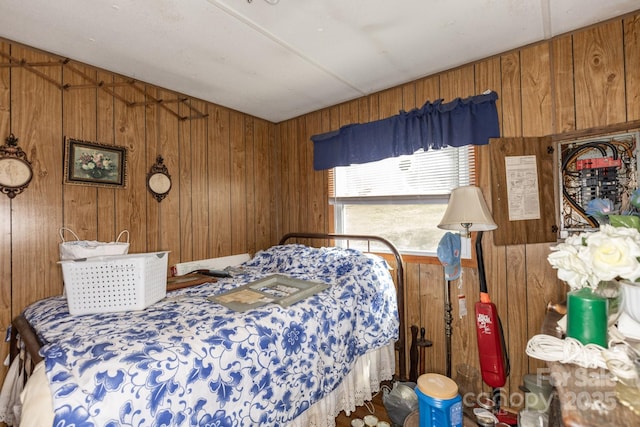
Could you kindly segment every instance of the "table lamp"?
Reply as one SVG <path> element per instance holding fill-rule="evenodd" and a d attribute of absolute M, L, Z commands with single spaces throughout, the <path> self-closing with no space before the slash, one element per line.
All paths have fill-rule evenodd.
<path fill-rule="evenodd" d="M 447 208 L 438 228 L 447 230 L 460 231 L 463 237 L 469 238 L 472 231 L 489 231 L 497 228 L 496 224 L 493 220 L 479 187 L 473 186 L 463 186 L 454 189 L 451 193 Z"/>

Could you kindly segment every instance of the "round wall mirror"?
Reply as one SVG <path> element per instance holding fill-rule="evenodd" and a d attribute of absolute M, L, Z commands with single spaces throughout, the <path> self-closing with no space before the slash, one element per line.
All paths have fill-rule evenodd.
<path fill-rule="evenodd" d="M 11 199 L 23 191 L 29 184 L 33 176 L 32 166 L 23 150 L 16 145 L 18 140 L 12 133 L 6 139 L 5 145 L 0 148 L 0 191 L 5 194 Z"/>
<path fill-rule="evenodd" d="M 163 157 L 158 156 L 155 164 L 151 168 L 147 176 L 147 186 L 149 190 L 159 203 L 161 201 L 168 195 L 172 185 L 171 181 L 171 177 L 168 172 L 166 165 L 163 164 Z"/>

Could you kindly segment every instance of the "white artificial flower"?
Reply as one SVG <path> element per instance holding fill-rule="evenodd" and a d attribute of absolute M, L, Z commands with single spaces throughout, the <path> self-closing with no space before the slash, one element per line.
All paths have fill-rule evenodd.
<path fill-rule="evenodd" d="M 565 242 L 551 248 L 554 251 L 548 256 L 548 260 L 552 266 L 558 270 L 558 278 L 566 282 L 572 290 L 579 289 L 589 285 L 588 280 L 590 276 L 590 267 L 584 262 L 582 258 L 578 256 L 579 248 L 572 244 Z"/>
<path fill-rule="evenodd" d="M 636 229 L 603 225 L 599 232 L 592 233 L 586 237 L 585 243 L 588 250 L 581 252 L 584 262 L 591 266 L 595 277 L 600 280 L 612 280 L 618 278 L 634 281 L 640 277 L 640 263 L 638 259 L 640 255 L 640 234 Z"/>
<path fill-rule="evenodd" d="M 599 231 L 583 233 L 569 237 L 564 242 L 552 248 L 552 253 L 547 257 L 552 267 L 558 270 L 558 278 L 567 282 L 571 289 L 575 290 L 585 287 L 597 288 L 600 282 L 617 279 L 621 279 L 634 282 L 640 278 L 640 232 L 634 228 L 616 227 L 609 225 L 602 225 Z"/>

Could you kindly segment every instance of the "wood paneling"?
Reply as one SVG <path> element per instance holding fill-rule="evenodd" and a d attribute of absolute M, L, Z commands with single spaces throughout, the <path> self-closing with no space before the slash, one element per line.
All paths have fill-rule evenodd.
<path fill-rule="evenodd" d="M 145 123 L 145 107 L 130 107 L 121 102 L 116 102 L 114 112 L 116 127 L 114 144 L 127 148 L 127 185 L 125 189 L 114 189 L 115 201 L 114 205 L 116 216 L 115 223 L 116 229 L 128 229 L 130 234 L 130 252 L 146 252 L 146 236 L 147 230 L 146 203 L 150 201 L 146 187 L 146 172 L 151 165 L 146 164 L 145 147 L 146 130 Z M 132 103 L 142 103 L 146 100 L 143 94 L 128 86 L 115 88 L 115 94 Z"/>
<path fill-rule="evenodd" d="M 319 113 L 322 130 L 315 133 L 326 132 L 359 121 L 376 120 L 397 114 L 399 110 L 412 108 L 442 98 L 446 101 L 481 93 L 490 88 L 499 94 L 498 105 L 502 137 L 543 136 L 577 129 L 598 128 L 639 118 L 640 19 L 637 15 L 615 20 L 431 76 L 314 113 L 307 117 L 307 123 L 315 123 Z M 511 373 L 504 391 L 508 398 L 517 394 L 523 375 L 543 366 L 541 362 L 527 357 L 524 351 L 528 339 L 539 332 L 547 302 L 564 299 L 565 289 L 548 263 L 549 243 L 496 246 L 491 231 L 482 238 L 488 289 L 502 319 L 511 363 Z M 427 349 L 427 370 L 444 374 L 444 280 L 440 262 L 426 259 L 422 262 L 411 263 L 406 267 L 407 325 L 425 326 L 434 346 Z M 454 282 L 452 288 L 454 326 L 452 366 L 464 363 L 479 367 L 472 305 L 480 298 L 477 271 L 472 268 L 463 268 L 463 280 Z M 288 121 L 277 125 L 279 138 L 280 170 L 290 172 L 295 158 L 295 145 L 306 143 L 297 139 L 295 132 L 286 132 L 293 124 Z M 493 167 L 488 147 L 477 148 L 478 168 L 478 183 L 491 207 L 491 178 Z M 294 227 L 300 209 L 317 209 L 314 205 L 292 207 L 289 198 L 278 199 L 282 223 Z M 456 301 L 459 294 L 464 294 L 470 314 L 460 320 Z M 317 180 L 309 190 L 324 195 L 326 182 Z M 317 224 L 318 232 L 331 227 L 331 208 L 326 224 Z"/>
<path fill-rule="evenodd" d="M 211 231 L 210 236 L 210 245 L 213 245 L 212 256 L 221 256 L 226 253 L 231 253 L 232 236 L 231 227 L 231 176 L 230 125 L 230 112 L 226 108 L 210 106 L 209 126 L 210 140 L 208 147 L 208 155 L 210 176 L 209 195 L 211 214 L 209 218 Z"/>
<path fill-rule="evenodd" d="M 192 224 L 191 224 L 193 239 L 193 259 L 205 259 L 210 258 L 208 245 L 209 239 L 209 213 L 208 186 L 210 181 L 209 176 L 207 144 L 208 124 L 207 120 L 198 119 L 188 121 L 184 124 L 189 126 L 190 130 L 191 153 L 190 157 L 191 161 L 190 169 L 193 178 L 191 182 L 192 190 L 191 211 L 192 209 Z M 206 111 L 206 105 L 204 102 L 191 99 L 190 105 L 199 111 Z"/>
<path fill-rule="evenodd" d="M 301 117 L 296 120 L 296 140 L 300 141 L 297 147 L 297 158 L 295 168 L 297 180 L 296 187 L 298 189 L 296 192 L 296 204 L 300 207 L 297 211 L 297 219 L 298 229 L 304 230 L 308 230 L 308 216 L 309 210 L 301 207 L 310 206 L 311 195 L 312 193 L 310 186 L 313 181 L 313 177 L 311 173 L 299 173 L 299 171 L 311 171 L 313 168 L 312 163 L 309 163 L 310 157 L 308 152 L 311 148 L 309 144 L 304 142 L 309 140 L 309 135 L 306 128 L 306 121 L 304 117 Z"/>
<path fill-rule="evenodd" d="M 192 174 L 191 161 L 192 159 L 190 127 L 189 122 L 178 122 L 178 149 L 177 153 L 178 157 L 179 173 L 176 178 L 179 184 L 180 192 L 179 191 L 180 207 L 179 217 L 180 237 L 180 256 L 187 259 L 196 259 L 193 254 L 193 232 L 192 228 L 193 214 L 192 199 L 193 201 Z M 185 106 L 179 105 L 179 114 L 184 114 Z"/>
<path fill-rule="evenodd" d="M 573 73 L 572 36 L 563 36 L 552 41 L 550 45 L 552 53 L 552 62 L 551 101 L 553 104 L 551 110 L 554 115 L 553 133 L 558 133 L 575 130 L 575 103 Z"/>
<path fill-rule="evenodd" d="M 6 329 L 12 319 L 33 301 L 62 292 L 62 276 L 58 261 L 59 227 L 70 227 L 84 239 L 112 241 L 123 228 L 130 231 L 130 253 L 170 250 L 170 264 L 265 248 L 277 242 L 274 179 L 275 124 L 270 123 L 193 98 L 180 97 L 168 90 L 131 81 L 108 71 L 100 70 L 71 61 L 64 64 L 54 56 L 11 43 L 0 43 L 0 62 L 6 65 L 8 56 L 31 63 L 58 63 L 34 66 L 37 73 L 24 66 L 0 67 L 0 135 L 2 142 L 12 131 L 33 164 L 34 177 L 26 191 L 11 200 L 3 195 L 0 201 L 0 329 Z M 63 184 L 64 136 L 127 148 L 127 188 L 106 188 Z M 160 154 L 172 177 L 172 192 L 159 204 L 146 189 L 146 175 Z M 192 115 L 193 108 L 207 116 L 190 120 L 180 118 Z M 0 358 L 5 359 L 9 346 L 1 346 Z M 162 105 L 153 100 L 176 99 L 173 103 Z"/>
<path fill-rule="evenodd" d="M 245 118 L 242 114 L 232 111 L 230 115 L 230 149 L 231 177 L 231 224 L 232 236 L 231 247 L 232 253 L 241 253 L 247 251 L 247 240 L 246 206 L 247 188 L 248 182 L 246 161 L 247 143 L 247 139 L 245 133 Z"/>
<path fill-rule="evenodd" d="M 522 136 L 539 136 L 541 133 L 545 135 L 552 133 L 551 96 L 551 69 L 549 49 L 549 43 L 544 43 L 521 50 L 521 81 L 522 117 Z"/>
<path fill-rule="evenodd" d="M 116 222 L 116 217 L 114 208 L 115 202 L 116 190 L 108 188 L 97 188 L 97 199 L 91 203 L 96 207 L 98 233 L 96 238 L 101 241 L 111 241 L 115 235 L 121 231 L 117 229 Z M 116 101 L 113 95 L 106 91 L 96 89 L 94 90 L 88 89 L 96 92 L 97 99 L 96 120 L 96 141 L 108 144 L 115 144 L 114 114 Z M 108 72 L 98 71 L 97 76 L 98 81 L 102 81 L 106 83 L 114 83 L 116 76 Z M 67 188 L 63 185 L 63 191 Z"/>
<path fill-rule="evenodd" d="M 0 298 L 0 334 L 6 336 L 7 328 L 12 318 L 12 286 L 11 279 L 12 275 L 11 264 L 11 243 L 12 245 L 11 221 L 8 220 L 11 216 L 12 201 L 7 197 L 0 197 L 0 204 L 0 254 Z M 9 105 L 10 105 L 10 72 L 9 68 L 0 68 L 0 144 L 4 145 L 6 139 L 12 131 L 10 122 L 11 116 Z M 10 54 L 10 44 L 0 42 L 0 53 L 6 56 Z M 0 357 L 3 361 L 8 353 L 8 346 L 3 346 L 0 352 Z M 0 64 L 4 65 L 9 61 L 0 55 Z M 21 146 L 22 142 L 20 139 L 17 143 Z M 4 373 L 0 377 L 4 377 Z"/>
<path fill-rule="evenodd" d="M 320 230 L 326 230 L 328 206 L 326 202 L 328 197 L 327 178 L 327 172 L 314 170 L 311 175 L 311 181 L 307 189 L 310 198 L 309 202 L 311 207 L 308 212 L 307 225 L 307 229 Z M 310 136 L 317 134 L 323 133 L 323 116 L 319 113 L 314 113 L 306 116 L 305 122 L 307 133 L 305 140 L 300 142 L 306 146 L 307 160 L 310 169 L 313 167 L 313 148 Z M 324 189 L 324 191 L 315 191 L 319 188 Z"/>
<path fill-rule="evenodd" d="M 77 229 L 85 236 L 109 241 L 123 228 L 131 230 L 131 252 L 170 250 L 170 263 L 260 249 L 276 243 L 280 234 L 291 231 L 328 231 L 333 229 L 333 211 L 328 203 L 327 171 L 313 171 L 311 135 L 337 129 L 342 125 L 381 119 L 441 98 L 446 100 L 478 94 L 488 89 L 497 91 L 501 133 L 505 137 L 539 136 L 579 129 L 603 127 L 640 118 L 640 15 L 615 20 L 408 83 L 274 125 L 229 109 L 188 97 L 169 106 L 143 101 L 174 98 L 172 91 L 148 85 L 131 86 L 122 76 L 74 63 L 37 68 L 48 77 L 44 79 L 23 67 L 0 67 L 0 138 L 13 132 L 34 164 L 34 179 L 27 190 L 11 201 L 0 198 L 0 291 L 0 328 L 32 301 L 62 292 L 62 281 L 58 261 L 58 228 L 64 225 Z M 502 319 L 513 368 L 504 392 L 515 393 L 523 375 L 542 365 L 524 356 L 526 341 L 539 331 L 546 302 L 559 300 L 565 292 L 546 260 L 550 244 L 495 246 L 492 233 L 485 233 L 483 240 L 488 289 Z M 445 373 L 444 338 L 444 282 L 442 268 L 436 259 L 409 263 L 406 269 L 407 325 L 424 326 L 434 346 L 426 350 L 428 371 Z M 80 187 L 62 184 L 63 142 L 64 135 L 127 147 L 129 181 L 126 189 Z M 465 266 L 462 280 L 453 283 L 451 289 L 454 303 L 453 366 L 463 363 L 478 367 L 473 304 L 479 298 L 477 270 Z M 174 182 L 170 195 L 159 203 L 147 193 L 145 177 L 158 154 L 163 156 Z M 478 148 L 478 183 L 491 206 L 491 162 L 487 146 Z M 0 53 L 29 61 L 46 62 L 56 60 L 55 56 L 7 43 L 0 43 Z M 470 313 L 460 319 L 456 300 L 463 293 Z M 124 83 L 110 91 L 103 87 L 87 85 L 87 77 L 95 82 Z M 209 116 L 192 120 L 179 119 L 192 114 L 191 106 Z M 84 88 L 62 89 L 63 83 L 85 84 Z"/>
<path fill-rule="evenodd" d="M 274 223 L 276 218 L 275 211 L 275 191 L 273 178 L 271 172 L 275 166 L 275 159 L 273 153 L 273 126 L 267 122 L 255 119 L 254 122 L 254 156 L 253 154 L 254 165 L 249 173 L 253 174 L 255 191 L 253 191 L 254 203 L 255 208 L 251 234 L 255 235 L 254 248 L 250 248 L 250 252 L 268 247 L 271 243 L 279 239 L 272 224 Z M 266 175 L 269 179 L 265 179 Z"/>
<path fill-rule="evenodd" d="M 574 77 L 576 96 L 576 118 L 577 128 L 581 129 L 620 123 L 626 120 L 626 112 L 624 73 L 624 55 L 622 25 L 622 21 L 618 20 L 603 24 L 578 33 L 573 36 Z"/>
<path fill-rule="evenodd" d="M 62 94 L 58 86 L 25 69 L 11 69 L 11 128 L 32 163 L 34 176 L 27 190 L 11 201 L 11 250 L 10 255 L 12 262 L 12 311 L 16 312 L 24 307 L 24 303 L 58 293 L 62 290 L 59 267 L 56 263 L 58 259 L 58 230 L 62 223 L 61 195 L 60 186 L 62 179 Z M 45 61 L 49 59 L 46 55 L 27 49 L 13 47 L 12 55 L 30 62 Z M 50 80 L 62 82 L 61 68 L 45 67 L 41 70 Z M 14 281 L 18 276 L 20 285 L 16 286 Z M 53 205 L 58 206 L 56 210 L 50 209 Z"/>
<path fill-rule="evenodd" d="M 627 105 L 627 120 L 630 121 L 640 119 L 640 15 L 635 15 L 624 20 L 624 54 L 626 78 L 625 76 L 626 88 L 625 92 Z"/>

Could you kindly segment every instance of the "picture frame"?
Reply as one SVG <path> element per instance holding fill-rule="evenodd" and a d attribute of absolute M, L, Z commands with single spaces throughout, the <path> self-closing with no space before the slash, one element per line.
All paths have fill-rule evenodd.
<path fill-rule="evenodd" d="M 307 297 L 316 294 L 330 286 L 321 282 L 298 279 L 279 274 L 273 274 L 238 287 L 226 292 L 208 297 L 210 301 L 215 302 L 235 311 L 241 312 L 273 303 L 279 304 L 283 307 L 287 307 Z"/>
<path fill-rule="evenodd" d="M 105 187 L 125 188 L 127 176 L 126 165 L 126 148 L 113 145 L 109 145 L 66 137 L 65 141 L 64 184 L 71 184 Z"/>

